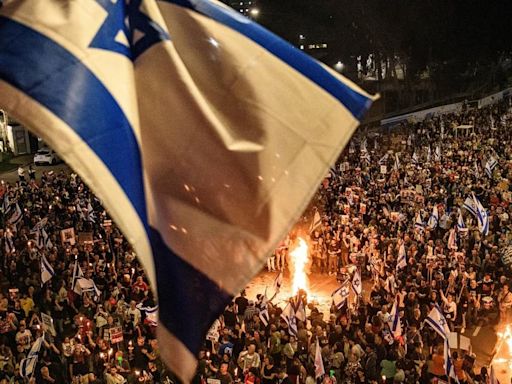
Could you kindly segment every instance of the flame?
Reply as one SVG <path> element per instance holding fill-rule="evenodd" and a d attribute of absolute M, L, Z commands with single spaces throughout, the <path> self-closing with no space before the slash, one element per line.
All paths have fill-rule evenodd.
<path fill-rule="evenodd" d="M 503 339 L 503 341 L 507 344 L 509 349 L 509 353 L 512 354 L 512 330 L 510 326 L 511 325 L 507 325 L 504 332 L 502 333 L 498 333 L 498 337 Z"/>
<path fill-rule="evenodd" d="M 305 240 L 299 237 L 297 246 L 290 252 L 291 269 L 292 277 L 292 294 L 296 295 L 300 289 L 308 292 L 308 288 L 309 282 L 305 270 L 309 260 L 309 255 L 308 248 L 307 244 Z"/>
<path fill-rule="evenodd" d="M 493 358 L 493 362 L 500 364 L 507 364 L 509 370 L 512 370 L 512 360 L 509 358 L 512 354 L 512 329 L 510 325 L 506 325 L 504 332 L 498 332 L 497 335 L 499 339 L 500 346 L 496 352 L 502 356 L 507 356 L 505 357 Z M 506 343 L 509 349 L 508 355 L 503 351 L 501 354 L 500 351 L 501 343 Z"/>

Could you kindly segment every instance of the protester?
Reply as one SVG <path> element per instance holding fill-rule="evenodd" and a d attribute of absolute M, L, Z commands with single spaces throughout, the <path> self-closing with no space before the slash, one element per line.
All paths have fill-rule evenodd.
<path fill-rule="evenodd" d="M 100 204 L 76 174 L 62 172 L 43 172 L 40 179 L 36 181 L 35 172 L 29 167 L 30 182 L 26 180 L 24 168 L 20 166 L 16 185 L 3 184 L 1 224 L 0 279 L 5 290 L 0 293 L 0 361 L 3 367 L 0 371 L 0 382 L 25 383 L 30 379 L 37 383 L 164 383 L 176 380 L 161 364 L 155 333 L 157 308 L 145 274 L 138 262 L 132 249 Z M 27 371 L 22 367 L 24 359 L 42 336 L 43 340 L 35 367 Z M 74 273 L 76 268 L 84 274 L 79 280 Z M 21 370 L 28 374 L 24 380 Z"/>
<path fill-rule="evenodd" d="M 300 235 L 307 241 L 312 255 L 311 273 L 335 276 L 340 283 L 329 312 L 323 312 L 301 292 L 284 307 L 272 301 L 281 284 L 279 275 L 274 286 L 250 299 L 243 290 L 211 328 L 200 355 L 195 383 L 216 379 L 222 384 L 241 382 L 253 384 L 342 383 L 428 383 L 434 378 L 446 379 L 444 332 L 465 330 L 480 325 L 496 325 L 512 318 L 511 268 L 500 258 L 504 252 L 512 252 L 511 192 L 512 122 L 509 100 L 483 108 L 432 117 L 420 123 L 403 123 L 386 134 L 379 130 L 354 138 L 322 184 L 303 219 L 279 245 L 266 266 L 269 272 L 285 271 L 291 262 L 289 253 Z M 162 365 L 154 331 L 157 323 L 156 304 L 146 276 L 133 251 L 100 204 L 76 174 L 63 172 L 43 172 L 38 181 L 30 166 L 28 182 L 20 166 L 16 185 L 5 184 L 2 193 L 0 276 L 0 382 L 83 383 L 161 383 L 177 381 Z M 484 383 L 488 376 L 485 368 L 478 374 L 465 363 L 465 351 L 450 355 L 458 380 Z M 40 344 L 35 368 L 27 368 L 25 359 Z M 462 124 L 475 126 L 469 135 L 458 134 L 456 127 Z M 435 330 L 424 321 L 428 318 L 444 328 Z"/>
<path fill-rule="evenodd" d="M 320 343 L 324 370 L 316 382 L 357 383 L 428 383 L 436 379 L 447 380 L 444 334 L 452 331 L 463 333 L 469 328 L 488 325 L 500 326 L 512 312 L 512 295 L 509 291 L 511 269 L 500 257 L 508 250 L 512 253 L 511 191 L 509 182 L 512 168 L 512 111 L 509 100 L 483 108 L 432 117 L 420 123 L 403 123 L 386 134 L 381 131 L 369 132 L 353 139 L 325 180 L 304 217 L 278 247 L 267 264 L 268 271 L 285 270 L 290 258 L 288 253 L 299 235 L 307 240 L 311 255 L 311 269 L 314 274 L 335 275 L 351 295 L 332 305 L 330 313 L 323 313 L 305 298 L 290 298 L 290 304 L 294 309 L 290 318 L 288 306 L 272 302 L 273 286 L 259 294 L 254 307 L 244 291 L 233 303 L 239 304 L 238 316 L 233 315 L 233 305 L 228 307 L 218 329 L 223 343 L 231 342 L 234 346 L 230 361 L 238 361 L 239 370 L 233 379 L 247 382 L 250 356 L 260 356 L 262 367 L 253 374 L 264 382 L 272 382 L 267 370 L 276 368 L 276 383 L 315 381 L 315 346 Z M 485 383 L 486 373 L 465 362 L 474 360 L 469 351 L 449 352 L 453 368 L 450 377 L 461 382 Z M 358 295 L 354 287 L 354 276 L 364 280 L 365 291 Z M 435 324 L 447 327 L 436 331 L 424 320 L 431 316 Z M 470 133 L 457 132 L 458 125 L 474 125 Z M 305 321 L 299 318 L 302 299 L 308 316 Z M 198 371 L 197 380 L 211 377 Z M 487 213 L 488 221 L 477 218 Z M 214 367 L 218 356 L 212 355 Z"/>

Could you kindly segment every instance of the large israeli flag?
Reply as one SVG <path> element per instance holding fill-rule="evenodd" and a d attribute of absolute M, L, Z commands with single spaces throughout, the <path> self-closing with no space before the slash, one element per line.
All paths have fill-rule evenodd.
<path fill-rule="evenodd" d="M 157 330 L 163 360 L 186 382 L 194 376 L 196 356 L 210 325 L 223 309 L 259 269 L 270 252 L 301 213 L 329 167 L 344 148 L 373 98 L 333 71 L 314 60 L 246 18 L 214 0 L 8 0 L 0 11 L 0 106 L 30 128 L 56 150 L 75 169 L 99 197 L 136 250 L 159 297 L 159 325 Z"/>

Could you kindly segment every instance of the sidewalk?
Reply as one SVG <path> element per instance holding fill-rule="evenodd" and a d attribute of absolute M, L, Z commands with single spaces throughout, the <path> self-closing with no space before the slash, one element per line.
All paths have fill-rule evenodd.
<path fill-rule="evenodd" d="M 34 156 L 35 155 L 22 155 L 14 157 L 7 161 L 1 161 L 0 164 L 0 175 L 11 172 L 12 170 L 17 169 L 21 164 L 21 166 L 25 166 L 31 163 Z"/>
<path fill-rule="evenodd" d="M 22 155 L 16 156 L 10 159 L 10 163 L 16 165 L 16 167 L 20 165 L 25 166 L 26 166 L 33 162 L 34 154 L 26 154 Z"/>

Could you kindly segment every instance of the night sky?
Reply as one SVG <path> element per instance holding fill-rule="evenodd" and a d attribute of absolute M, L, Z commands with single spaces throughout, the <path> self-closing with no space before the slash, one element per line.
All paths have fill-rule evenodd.
<path fill-rule="evenodd" d="M 310 42 L 324 41 L 329 43 L 329 54 L 340 58 L 379 51 L 386 55 L 394 54 L 406 57 L 415 66 L 421 67 L 431 63 L 449 64 L 454 63 L 463 71 L 477 63 L 481 65 L 498 60 L 505 53 L 510 54 L 512 45 L 512 0 L 480 0 L 476 1 L 434 0 L 302 0 L 258 0 L 258 8 L 260 9 L 259 22 L 282 37 L 297 45 L 299 34 L 304 34 Z"/>

